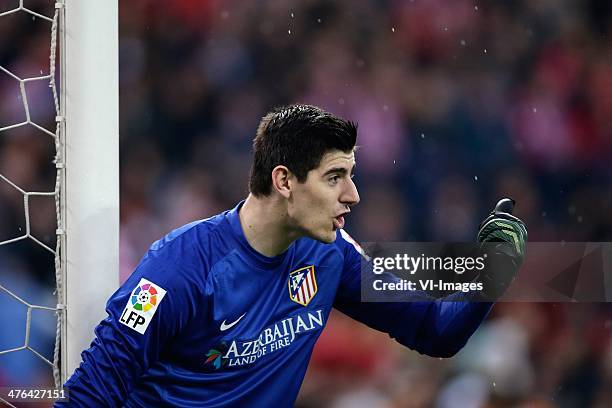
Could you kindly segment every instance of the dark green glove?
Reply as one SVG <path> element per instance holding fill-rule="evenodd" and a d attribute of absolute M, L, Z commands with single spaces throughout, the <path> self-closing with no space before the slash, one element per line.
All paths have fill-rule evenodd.
<path fill-rule="evenodd" d="M 485 285 L 485 295 L 490 299 L 496 299 L 502 296 L 511 283 L 523 262 L 525 254 L 525 248 L 528 236 L 525 224 L 518 218 L 512 215 L 515 201 L 509 198 L 502 198 L 497 204 L 486 219 L 480 224 L 477 236 L 477 241 L 483 243 L 500 243 L 496 245 L 487 246 L 487 250 L 491 266 L 486 269 L 481 277 Z"/>
<path fill-rule="evenodd" d="M 521 264 L 525 255 L 525 247 L 528 236 L 524 222 L 511 214 L 515 203 L 515 201 L 509 198 L 500 199 L 494 209 L 486 219 L 480 224 L 477 239 L 478 242 L 506 242 L 511 244 L 514 250 L 514 254 Z"/>

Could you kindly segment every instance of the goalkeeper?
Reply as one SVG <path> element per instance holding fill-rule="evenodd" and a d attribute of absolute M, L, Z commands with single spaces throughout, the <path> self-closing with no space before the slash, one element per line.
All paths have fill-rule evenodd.
<path fill-rule="evenodd" d="M 146 406 L 209 407 L 292 407 L 301 385 L 314 346 L 333 307 L 376 330 L 383 331 L 408 348 L 435 357 L 450 357 L 462 348 L 491 309 L 491 302 L 447 302 L 439 300 L 387 303 L 360 303 L 361 250 L 343 229 L 346 215 L 360 199 L 352 178 L 355 168 L 356 125 L 310 105 L 291 105 L 269 112 L 260 122 L 253 145 L 253 161 L 249 181 L 250 195 L 234 208 L 210 218 L 183 226 L 153 244 L 135 271 L 107 303 L 108 317 L 97 326 L 92 346 L 81 354 L 83 361 L 65 385 L 70 399 L 55 406 L 86 407 L 142 407 Z M 499 241 L 508 258 L 509 271 L 515 273 L 523 258 L 526 233 L 522 221 L 510 216 L 507 208 L 497 208 L 478 233 L 478 241 Z"/>

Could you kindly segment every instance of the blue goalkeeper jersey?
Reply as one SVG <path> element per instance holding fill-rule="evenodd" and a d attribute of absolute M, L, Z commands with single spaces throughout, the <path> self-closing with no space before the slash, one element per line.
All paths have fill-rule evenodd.
<path fill-rule="evenodd" d="M 387 333 L 405 346 L 425 354 L 442 357 L 451 356 L 463 346 L 490 310 L 491 303 L 430 301 L 375 303 L 361 303 L 361 256 L 356 245 L 344 231 L 338 231 L 336 242 L 327 244 L 306 238 L 297 240 L 281 255 L 269 258 L 255 251 L 244 236 L 238 215 L 241 203 L 237 207 L 211 218 L 183 226 L 153 244 L 135 271 L 107 303 L 108 317 L 97 326 L 92 346 L 82 353 L 82 363 L 65 385 L 69 392 L 69 400 L 55 406 L 86 407 L 110 406 L 115 407 L 291 407 L 298 393 L 315 343 L 322 331 L 333 307 L 373 328 Z"/>

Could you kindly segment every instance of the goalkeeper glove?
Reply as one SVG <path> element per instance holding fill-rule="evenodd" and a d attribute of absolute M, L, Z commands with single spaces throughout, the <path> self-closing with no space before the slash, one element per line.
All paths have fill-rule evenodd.
<path fill-rule="evenodd" d="M 518 271 L 524 259 L 526 242 L 528 237 L 526 227 L 522 220 L 512 215 L 515 201 L 509 198 L 502 198 L 497 204 L 486 219 L 480 224 L 477 236 L 477 241 L 483 243 L 501 243 L 492 247 L 491 254 L 494 268 L 488 268 L 484 275 L 487 295 L 496 298 L 502 295 L 511 282 Z"/>

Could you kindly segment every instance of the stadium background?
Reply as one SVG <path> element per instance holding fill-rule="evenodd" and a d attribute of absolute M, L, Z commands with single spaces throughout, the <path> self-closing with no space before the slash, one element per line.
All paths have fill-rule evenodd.
<path fill-rule="evenodd" d="M 265 1 L 133 0 L 120 2 L 121 259 L 122 278 L 129 274 L 150 243 L 169 230 L 191 220 L 206 217 L 231 206 L 246 195 L 251 141 L 259 119 L 271 106 L 306 101 L 360 123 L 357 182 L 363 200 L 347 220 L 347 230 L 359 241 L 473 241 L 477 225 L 499 196 L 509 194 L 519 202 L 515 212 L 527 223 L 531 241 L 612 241 L 612 2 L 591 0 L 459 1 Z M 491 316 L 460 354 L 449 360 L 426 358 L 395 345 L 391 340 L 335 313 L 316 347 L 297 407 L 457 407 L 478 406 L 567 407 L 612 406 L 612 309 L 609 304 L 504 303 L 496 305 Z M 52 145 L 32 129 L 22 128 L 0 133 L 0 172 L 32 188 L 53 189 Z M 54 304 L 52 258 L 27 242 L 0 249 L 0 280 L 26 298 Z M 0 22 L 0 65 L 36 74 L 48 64 L 48 25 L 8 17 Z M 0 356 L 0 385 L 50 383 L 50 370 L 35 358 L 22 352 Z M 13 236 L 24 225 L 21 195 L 0 184 L 0 240 Z M 0 350 L 24 342 L 19 317 L 24 308 L 0 292 Z M 45 243 L 54 244 L 54 205 L 41 199 L 32 204 L 32 228 Z M 0 124 L 17 123 L 23 114 L 15 97 L 16 85 L 0 75 Z M 32 339 L 49 356 L 54 336 L 54 319 L 34 318 Z M 30 108 L 50 126 L 54 115 L 47 91 L 31 91 Z M 33 7 L 45 8 L 49 1 L 26 0 Z"/>

